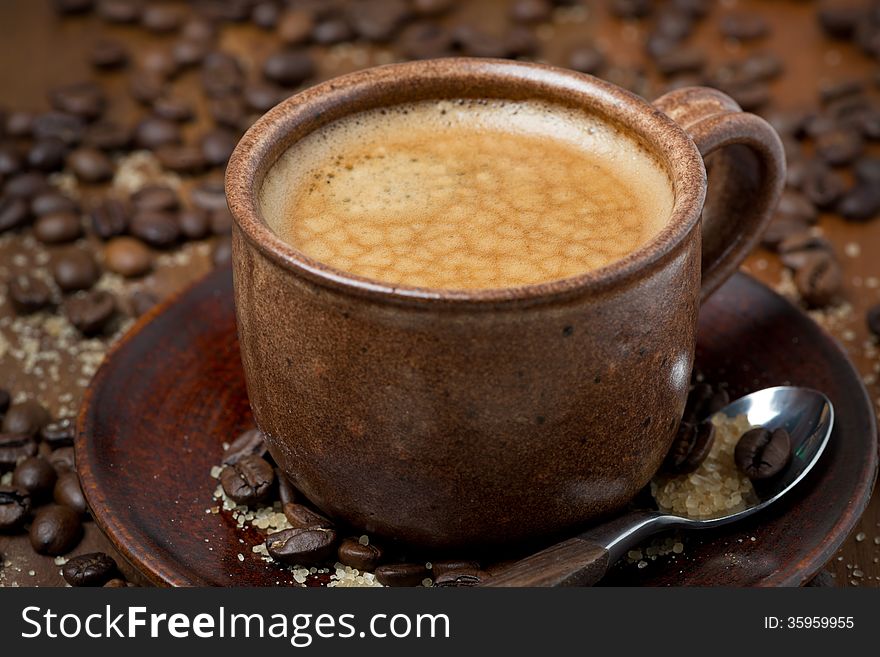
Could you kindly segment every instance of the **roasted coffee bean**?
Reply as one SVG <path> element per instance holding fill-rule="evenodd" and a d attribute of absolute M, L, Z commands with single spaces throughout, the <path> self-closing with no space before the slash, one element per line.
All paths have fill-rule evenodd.
<path fill-rule="evenodd" d="M 211 99 L 208 106 L 208 111 L 213 119 L 218 125 L 238 130 L 246 120 L 246 109 L 242 97 L 229 95 L 219 98 Z"/>
<path fill-rule="evenodd" d="M 5 126 L 5 131 L 8 136 L 12 137 L 21 138 L 30 137 L 32 134 L 33 124 L 36 116 L 31 112 L 13 111 L 6 117 Z"/>
<path fill-rule="evenodd" d="M 119 199 L 108 197 L 103 199 L 101 203 L 93 209 L 90 214 L 92 229 L 101 239 L 106 240 L 118 235 L 124 234 L 128 229 L 130 214 L 130 210 L 127 203 Z"/>
<path fill-rule="evenodd" d="M 738 468 L 752 480 L 760 480 L 769 478 L 780 472 L 789 462 L 791 455 L 791 441 L 789 433 L 781 427 L 771 431 L 763 427 L 757 427 L 748 431 L 741 437 L 734 450 L 734 459 Z"/>
<path fill-rule="evenodd" d="M 189 121 L 194 118 L 194 109 L 191 103 L 183 98 L 172 96 L 163 96 L 155 101 L 152 107 L 154 114 L 160 118 L 180 123 Z"/>
<path fill-rule="evenodd" d="M 15 199 L 31 199 L 38 194 L 47 191 L 50 187 L 45 175 L 42 173 L 34 171 L 17 174 L 8 178 L 4 184 L 3 189 L 3 196 L 10 200 Z M 27 211 L 27 204 L 24 209 Z"/>
<path fill-rule="evenodd" d="M 293 527 L 300 528 L 331 528 L 334 526 L 332 521 L 301 504 L 293 503 L 283 504 L 283 512 L 288 521 Z"/>
<path fill-rule="evenodd" d="M 42 215 L 34 222 L 34 235 L 40 241 L 46 244 L 59 244 L 71 242 L 79 238 L 82 234 L 82 226 L 78 215 L 70 212 L 59 212 Z"/>
<path fill-rule="evenodd" d="M 155 33 L 166 33 L 178 30 L 183 22 L 184 16 L 180 7 L 169 4 L 151 3 L 145 5 L 141 14 L 140 21 L 141 25 L 148 30 Z"/>
<path fill-rule="evenodd" d="M 195 146 L 189 145 L 168 144 L 160 147 L 154 152 L 161 165 L 166 169 L 182 174 L 192 174 L 197 173 L 206 167 L 206 162 L 201 148 Z"/>
<path fill-rule="evenodd" d="M 829 242 L 821 236 L 815 236 L 808 232 L 802 232 L 787 237 L 779 243 L 777 250 L 784 265 L 792 269 L 798 269 L 806 264 L 807 260 L 815 256 L 816 252 L 822 252 L 828 254 L 832 253 L 832 248 Z"/>
<path fill-rule="evenodd" d="M 741 41 L 749 41 L 758 39 L 766 36 L 770 30 L 769 25 L 764 17 L 759 14 L 751 12 L 739 11 L 725 14 L 719 19 L 719 30 L 724 37 Z"/>
<path fill-rule="evenodd" d="M 217 21 L 208 16 L 203 15 L 199 16 L 197 15 L 186 21 L 181 30 L 181 35 L 183 38 L 194 39 L 210 42 L 215 40 L 218 35 L 219 30 Z"/>
<path fill-rule="evenodd" d="M 837 3 L 825 2 L 818 8 L 817 15 L 819 23 L 827 36 L 836 39 L 850 39 L 854 34 L 858 25 L 866 18 L 866 6 L 861 3 Z"/>
<path fill-rule="evenodd" d="M 231 238 L 227 237 L 223 237 L 215 242 L 211 253 L 212 263 L 215 267 L 221 267 L 231 264 L 232 258 L 232 251 Z"/>
<path fill-rule="evenodd" d="M 223 179 L 211 178 L 198 183 L 192 190 L 190 198 L 193 204 L 198 208 L 210 212 L 227 208 L 227 204 L 224 189 Z"/>
<path fill-rule="evenodd" d="M 254 455 L 245 455 L 235 463 L 224 468 L 219 477 L 222 486 L 227 495 L 238 504 L 251 504 L 265 500 L 271 491 L 274 480 L 274 471 L 271 465 L 263 459 Z"/>
<path fill-rule="evenodd" d="M 372 572 L 379 564 L 384 556 L 383 551 L 379 547 L 372 543 L 365 545 L 359 542 L 358 538 L 347 538 L 340 543 L 337 553 L 338 561 L 345 565 L 349 566 L 363 572 Z"/>
<path fill-rule="evenodd" d="M 102 70 L 115 69 L 123 67 L 128 63 L 129 57 L 128 48 L 121 42 L 114 39 L 103 39 L 93 42 L 88 54 L 89 61 L 94 67 Z"/>
<path fill-rule="evenodd" d="M 180 200 L 176 192 L 169 187 L 162 185 L 147 185 L 133 194 L 131 198 L 134 208 L 139 211 L 165 211 L 176 210 L 179 206 Z"/>
<path fill-rule="evenodd" d="M 75 471 L 75 455 L 73 447 L 63 447 L 53 450 L 48 458 L 50 462 L 60 476 L 68 472 Z"/>
<path fill-rule="evenodd" d="M 153 254 L 140 240 L 123 236 L 114 238 L 107 242 L 104 249 L 104 259 L 107 269 L 128 278 L 132 278 L 142 276 L 151 270 L 153 265 Z"/>
<path fill-rule="evenodd" d="M 880 337 L 880 303 L 871 307 L 866 314 L 866 323 L 868 328 L 875 336 Z"/>
<path fill-rule="evenodd" d="M 17 463 L 26 458 L 33 456 L 37 453 L 37 444 L 33 436 L 27 433 L 12 433 L 4 431 L 0 436 L 0 473 L 6 472 L 12 470 L 16 467 Z"/>
<path fill-rule="evenodd" d="M 73 471 L 68 471 L 60 474 L 55 484 L 53 494 L 53 498 L 56 503 L 72 509 L 82 515 L 88 512 L 88 507 L 82 491 L 80 481 L 77 473 Z"/>
<path fill-rule="evenodd" d="M 82 535 L 82 526 L 79 514 L 67 507 L 52 504 L 38 510 L 30 528 L 30 542 L 33 549 L 40 554 L 55 556 L 61 555 L 72 549 L 79 541 Z"/>
<path fill-rule="evenodd" d="M 143 0 L 100 0 L 97 7 L 97 13 L 105 22 L 116 24 L 124 24 L 136 22 L 140 19 L 144 4 Z"/>
<path fill-rule="evenodd" d="M 169 144 L 179 144 L 182 139 L 180 128 L 178 124 L 172 121 L 153 116 L 144 119 L 136 126 L 134 135 L 135 143 L 140 147 L 150 150 L 155 150 L 162 146 Z"/>
<path fill-rule="evenodd" d="M 823 163 L 818 161 L 813 161 L 807 166 L 802 191 L 817 207 L 824 209 L 830 208 L 838 201 L 845 189 L 845 184 L 842 178 Z"/>
<path fill-rule="evenodd" d="M 863 157 L 854 165 L 853 170 L 854 176 L 858 182 L 873 183 L 880 183 L 880 157 Z"/>
<path fill-rule="evenodd" d="M 225 165 L 238 142 L 237 136 L 230 131 L 220 128 L 210 131 L 202 137 L 200 144 L 203 157 L 207 164 L 214 166 L 220 166 Z"/>
<path fill-rule="evenodd" d="M 0 531 L 8 531 L 16 529 L 23 525 L 30 511 L 31 505 L 31 500 L 29 495 L 24 491 L 11 486 L 0 485 Z"/>
<path fill-rule="evenodd" d="M 474 25 L 468 24 L 463 24 L 454 28 L 453 33 L 454 41 L 466 56 L 479 57 L 502 58 L 508 55 L 507 44 L 501 36 L 486 31 Z"/>
<path fill-rule="evenodd" d="M 795 282 L 799 295 L 808 306 L 816 308 L 826 306 L 833 302 L 839 293 L 842 285 L 842 273 L 839 264 L 834 256 L 826 252 L 815 251 L 811 254 L 795 272 Z"/>
<path fill-rule="evenodd" d="M 108 555 L 101 552 L 96 552 L 79 555 L 68 560 L 62 567 L 62 576 L 69 585 L 76 587 L 97 587 L 102 586 L 111 579 L 117 570 L 117 563 Z"/>
<path fill-rule="evenodd" d="M 318 44 L 327 46 L 341 43 L 352 40 L 354 36 L 353 30 L 347 20 L 342 17 L 336 16 L 331 16 L 316 23 L 311 34 L 313 41 Z"/>
<path fill-rule="evenodd" d="M 283 13 L 280 17 L 276 14 L 275 20 L 277 24 L 277 32 L 282 42 L 289 46 L 298 46 L 307 42 L 315 26 L 314 18 L 312 13 L 308 11 L 300 9 L 289 9 Z"/>
<path fill-rule="evenodd" d="M 0 175 L 8 175 L 17 173 L 21 171 L 24 165 L 24 159 L 19 149 L 15 146 L 11 144 L 0 144 Z"/>
<path fill-rule="evenodd" d="M 33 215 L 37 217 L 54 213 L 70 213 L 78 215 L 80 209 L 78 203 L 68 196 L 60 192 L 52 190 L 48 190 L 37 194 L 30 200 L 30 209 Z"/>
<path fill-rule="evenodd" d="M 408 563 L 402 563 L 400 564 L 388 564 L 380 566 L 375 570 L 376 579 L 385 586 L 394 587 L 420 586 L 424 580 L 431 576 L 424 564 Z"/>
<path fill-rule="evenodd" d="M 480 585 L 490 577 L 486 571 L 467 569 L 469 570 L 449 571 L 435 578 L 433 583 L 435 587 L 471 587 Z"/>
<path fill-rule="evenodd" d="M 9 299 L 17 313 L 22 315 L 34 313 L 47 307 L 51 302 L 51 291 L 48 285 L 40 279 L 23 274 L 19 274 L 11 279 L 8 286 Z"/>
<path fill-rule="evenodd" d="M 256 3 L 251 12 L 251 21 L 257 26 L 267 30 L 275 28 L 278 23 L 279 17 L 281 13 L 280 7 L 275 3 L 270 1 Z"/>
<path fill-rule="evenodd" d="M 38 456 L 33 456 L 25 459 L 17 465 L 13 473 L 12 485 L 27 492 L 36 501 L 47 499 L 51 494 L 57 479 L 57 474 L 49 462 Z"/>
<path fill-rule="evenodd" d="M 72 446 L 75 434 L 75 418 L 71 417 L 65 417 L 60 419 L 50 422 L 42 427 L 39 433 L 40 439 L 43 444 L 47 444 L 53 449 L 61 447 Z"/>
<path fill-rule="evenodd" d="M 88 127 L 83 138 L 83 144 L 90 147 L 110 151 L 123 150 L 129 147 L 133 138 L 133 131 L 131 127 L 111 120 L 96 121 Z"/>
<path fill-rule="evenodd" d="M 433 59 L 447 56 L 451 54 L 453 46 L 453 34 L 444 26 L 433 22 L 425 21 L 408 25 L 401 33 L 397 41 L 397 45 L 402 55 L 408 59 Z"/>
<path fill-rule="evenodd" d="M 166 80 L 155 72 L 142 69 L 137 69 L 128 77 L 129 87 L 129 92 L 135 100 L 145 105 L 150 105 L 165 94 L 167 89 L 167 85 Z"/>
<path fill-rule="evenodd" d="M 130 586 L 128 582 L 123 579 L 119 578 L 111 578 L 107 583 L 102 586 L 105 588 L 126 588 Z"/>
<path fill-rule="evenodd" d="M 283 90 L 276 86 L 268 83 L 257 82 L 246 85 L 243 92 L 243 97 L 247 105 L 253 110 L 260 113 L 264 113 L 280 102 L 287 94 Z"/>
<path fill-rule="evenodd" d="M 0 196 L 0 234 L 6 231 L 18 228 L 26 224 L 30 217 L 27 200 L 20 198 L 14 198 L 7 196 Z"/>
<path fill-rule="evenodd" d="M 653 9 L 651 0 L 610 0 L 609 7 L 611 14 L 619 18 L 630 19 L 644 18 L 649 15 Z"/>
<path fill-rule="evenodd" d="M 106 106 L 106 97 L 102 88 L 94 82 L 79 82 L 51 89 L 49 93 L 49 100 L 52 106 L 60 112 L 76 116 L 89 121 L 96 119 L 103 113 Z"/>
<path fill-rule="evenodd" d="M 456 5 L 457 0 L 412 0 L 412 8 L 415 13 L 425 16 L 438 16 L 448 12 Z"/>
<path fill-rule="evenodd" d="M 36 436 L 42 428 L 51 421 L 51 417 L 47 409 L 36 400 L 30 399 L 12 405 L 7 411 L 3 419 L 2 429 L 4 433 L 13 434 L 23 434 L 29 436 Z"/>
<path fill-rule="evenodd" d="M 102 150 L 86 147 L 82 147 L 71 152 L 67 161 L 70 168 L 81 182 L 92 183 L 98 183 L 110 180 L 114 172 L 114 164 Z"/>
<path fill-rule="evenodd" d="M 99 334 L 108 326 L 116 311 L 116 306 L 113 294 L 105 290 L 93 290 L 80 292 L 66 300 L 63 305 L 63 311 L 69 322 L 84 335 L 88 337 Z"/>
<path fill-rule="evenodd" d="M 210 234 L 211 228 L 210 218 L 207 212 L 200 209 L 199 208 L 182 210 L 178 216 L 178 222 L 182 233 L 187 239 L 194 240 L 202 239 Z"/>
<path fill-rule="evenodd" d="M 85 123 L 83 119 L 72 114 L 54 111 L 50 111 L 39 115 L 34 118 L 32 129 L 32 133 L 35 139 L 43 139 L 56 137 L 70 145 L 78 143 L 82 138 L 85 128 Z"/>
<path fill-rule="evenodd" d="M 655 64 L 657 68 L 663 75 L 668 76 L 677 75 L 683 73 L 691 73 L 703 71 L 707 61 L 705 53 L 701 50 L 694 48 L 676 48 L 655 58 Z"/>
<path fill-rule="evenodd" d="M 786 189 L 781 196 L 775 212 L 776 216 L 785 216 L 800 220 L 808 224 L 814 224 L 818 219 L 818 212 L 815 206 L 806 195 L 791 189 Z"/>
<path fill-rule="evenodd" d="M 707 420 L 695 425 L 683 421 L 680 426 L 663 466 L 664 471 L 675 475 L 688 474 L 698 469 L 711 450 L 715 436 L 715 428 L 711 421 Z"/>
<path fill-rule="evenodd" d="M 57 285 L 66 292 L 89 289 L 96 283 L 100 276 L 100 269 L 90 253 L 82 249 L 72 248 L 55 258 L 52 267 L 53 277 Z"/>
<path fill-rule="evenodd" d="M 846 219 L 853 221 L 863 221 L 872 219 L 880 214 L 880 185 L 876 182 L 859 182 L 846 192 L 838 202 L 836 208 L 837 212 Z"/>
<path fill-rule="evenodd" d="M 818 136 L 815 143 L 816 153 L 831 166 L 843 166 L 852 163 L 864 152 L 865 146 L 864 140 L 856 130 L 835 129 Z"/>
<path fill-rule="evenodd" d="M 207 41 L 202 39 L 184 38 L 177 41 L 172 45 L 171 54 L 176 64 L 180 67 L 186 67 L 195 66 L 203 62 L 211 49 L 211 44 Z"/>
<path fill-rule="evenodd" d="M 4 415 L 8 409 L 10 405 L 11 401 L 11 395 L 7 390 L 0 388 L 0 416 Z"/>
<path fill-rule="evenodd" d="M 334 556 L 336 551 L 337 536 L 335 530 L 322 528 L 296 528 L 283 530 L 269 535 L 266 540 L 266 547 L 269 554 L 274 559 L 280 562 L 291 565 L 309 566 L 321 564 Z"/>
<path fill-rule="evenodd" d="M 479 563 L 475 561 L 465 560 L 445 560 L 443 561 L 436 561 L 432 562 L 431 575 L 435 581 L 447 573 L 459 571 L 481 571 Z"/>
<path fill-rule="evenodd" d="M 27 163 L 30 168 L 45 172 L 51 172 L 59 170 L 63 167 L 68 148 L 67 144 L 56 137 L 52 137 L 36 141 L 27 152 Z"/>
<path fill-rule="evenodd" d="M 410 15 L 409 5 L 403 0 L 364 0 L 361 2 L 347 5 L 347 15 L 349 22 L 357 35 L 364 40 L 372 42 L 389 42 Z"/>
<path fill-rule="evenodd" d="M 547 0 L 514 0 L 510 6 L 509 13 L 511 19 L 516 22 L 530 24 L 544 22 L 550 19 L 553 8 L 552 3 Z"/>
<path fill-rule="evenodd" d="M 158 299 L 155 294 L 147 290 L 137 290 L 130 295 L 130 303 L 133 315 L 138 318 L 157 305 Z"/>
<path fill-rule="evenodd" d="M 178 241 L 180 234 L 180 229 L 174 214 L 167 211 L 159 211 L 143 210 L 135 213 L 130 222 L 129 230 L 132 235 L 152 246 L 158 248 L 168 248 Z"/>
<path fill-rule="evenodd" d="M 269 80 L 283 86 L 292 87 L 299 85 L 315 73 L 315 64 L 311 57 L 306 51 L 284 51 L 273 54 L 266 59 L 263 66 L 263 75 Z"/>
<path fill-rule="evenodd" d="M 264 434 L 258 429 L 254 428 L 241 433 L 228 447 L 224 453 L 222 461 L 223 465 L 233 465 L 238 462 L 244 457 L 253 455 L 262 458 L 267 452 L 267 447 Z"/>
<path fill-rule="evenodd" d="M 86 13 L 91 10 L 94 5 L 94 0 L 53 0 L 52 6 L 59 15 L 70 15 Z"/>
<path fill-rule="evenodd" d="M 206 94 L 210 97 L 219 97 L 240 92 L 245 81 L 245 75 L 239 60 L 232 55 L 219 51 L 214 51 L 207 54 L 202 63 L 201 83 Z"/>
<path fill-rule="evenodd" d="M 279 490 L 279 498 L 282 504 L 283 505 L 295 503 L 298 498 L 297 492 L 286 475 L 281 469 L 276 467 L 275 472 Z"/>

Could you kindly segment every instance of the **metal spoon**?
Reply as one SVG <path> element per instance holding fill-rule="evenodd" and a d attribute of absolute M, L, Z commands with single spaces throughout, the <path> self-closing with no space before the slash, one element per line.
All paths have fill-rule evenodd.
<path fill-rule="evenodd" d="M 791 435 L 792 457 L 785 470 L 769 480 L 752 482 L 759 502 L 749 508 L 724 516 L 707 519 L 695 519 L 648 509 L 634 510 L 517 562 L 486 581 L 485 586 L 586 586 L 596 583 L 615 562 L 633 547 L 651 535 L 667 529 L 708 529 L 740 520 L 759 512 L 782 497 L 804 478 L 818 460 L 827 443 L 833 427 L 834 413 L 832 405 L 825 395 L 812 389 L 796 387 L 774 387 L 758 391 L 736 400 L 719 411 L 729 417 L 745 414 L 751 424 L 773 429 L 784 427 Z"/>

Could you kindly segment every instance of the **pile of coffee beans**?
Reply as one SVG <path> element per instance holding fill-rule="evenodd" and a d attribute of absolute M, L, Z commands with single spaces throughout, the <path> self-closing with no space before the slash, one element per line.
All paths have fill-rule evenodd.
<path fill-rule="evenodd" d="M 476 561 L 423 561 L 407 560 L 403 552 L 374 542 L 364 535 L 356 536 L 353 528 L 342 526 L 325 517 L 310 504 L 272 461 L 262 433 L 255 428 L 239 435 L 225 451 L 219 478 L 224 494 L 237 504 L 254 507 L 279 505 L 290 527 L 267 535 L 265 541 L 266 552 L 277 563 L 301 568 L 316 567 L 330 569 L 337 562 L 363 573 L 374 573 L 378 582 L 386 586 L 420 586 L 429 582 L 436 586 L 474 586 L 484 581 L 489 576 Z M 315 583 L 322 583 L 327 576 L 317 573 L 310 576 Z"/>

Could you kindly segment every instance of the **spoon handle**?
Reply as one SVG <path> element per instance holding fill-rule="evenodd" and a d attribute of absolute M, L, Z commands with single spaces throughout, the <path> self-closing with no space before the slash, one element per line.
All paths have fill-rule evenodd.
<path fill-rule="evenodd" d="M 666 517 L 656 512 L 640 510 L 630 512 L 594 527 L 577 536 L 553 545 L 521 560 L 488 579 L 483 586 L 498 587 L 530 587 L 591 586 L 600 580 L 611 566 L 632 546 L 662 527 Z"/>

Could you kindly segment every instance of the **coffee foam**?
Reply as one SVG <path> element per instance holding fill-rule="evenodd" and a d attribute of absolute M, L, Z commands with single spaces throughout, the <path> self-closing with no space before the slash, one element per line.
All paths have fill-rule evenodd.
<path fill-rule="evenodd" d="M 386 283 L 442 289 L 504 288 L 565 278 L 608 265 L 644 245 L 662 229 L 670 217 L 674 199 L 669 178 L 653 157 L 633 140 L 592 115 L 536 101 L 458 100 L 424 102 L 362 113 L 327 125 L 291 147 L 269 171 L 260 193 L 261 212 L 272 230 L 300 251 L 335 268 Z"/>

